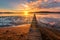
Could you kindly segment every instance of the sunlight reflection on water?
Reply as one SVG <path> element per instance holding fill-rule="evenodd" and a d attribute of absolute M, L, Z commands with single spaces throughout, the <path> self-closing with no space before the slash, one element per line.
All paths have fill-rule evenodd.
<path fill-rule="evenodd" d="M 0 16 L 0 27 L 5 27 L 9 26 L 7 27 L 12 26 L 16 26 L 24 24 L 30 24 L 32 20 L 33 16 L 32 14 L 25 15 L 23 14 L 16 14 L 18 15 L 14 14 L 6 14 L 4 15 L 3 13 L 3 16 Z M 15 16 L 14 17 L 14 15 L 15 15 Z"/>
<path fill-rule="evenodd" d="M 49 14 L 36 14 L 36 17 L 39 24 L 42 23 L 50 26 L 51 27 L 57 28 L 58 29 L 59 28 L 60 30 L 60 14 L 57 13 L 55 14 L 50 13 L 52 14 L 47 13 Z"/>

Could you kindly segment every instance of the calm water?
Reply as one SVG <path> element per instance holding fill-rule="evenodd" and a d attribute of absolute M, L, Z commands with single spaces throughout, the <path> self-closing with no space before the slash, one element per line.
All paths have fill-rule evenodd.
<path fill-rule="evenodd" d="M 29 14 L 29 15 L 17 14 L 18 15 L 14 14 L 6 14 L 4 15 L 3 13 L 3 16 L 0 16 L 0 27 L 11 27 L 21 25 L 26 24 L 30 24 L 32 20 L 33 16 L 34 15 Z M 12 16 L 11 17 L 11 15 L 12 15 Z M 14 17 L 14 15 L 15 15 L 15 16 Z"/>
<path fill-rule="evenodd" d="M 60 14 L 36 14 L 37 20 L 42 22 L 45 23 L 52 23 L 51 25 L 53 25 L 53 23 L 58 23 L 59 21 L 60 23 Z"/>
<path fill-rule="evenodd" d="M 5 27 L 14 26 L 26 24 L 31 24 L 33 18 L 33 14 L 25 15 L 21 14 L 23 15 L 19 15 L 18 13 L 18 16 L 14 15 L 16 16 L 12 15 L 14 16 L 10 16 L 10 13 L 9 16 L 0 16 L 0 27 Z M 56 26 L 54 27 L 60 28 L 60 14 L 56 13 L 55 14 L 51 13 L 36 13 L 37 22 L 40 23 L 40 22 L 51 25 L 52 26 Z"/>
<path fill-rule="evenodd" d="M 50 13 L 52 14 L 48 13 L 50 14 L 36 14 L 37 19 L 38 23 L 41 23 L 49 25 L 49 27 L 52 27 L 58 30 L 60 30 L 60 14 L 56 13 L 57 14 Z"/>

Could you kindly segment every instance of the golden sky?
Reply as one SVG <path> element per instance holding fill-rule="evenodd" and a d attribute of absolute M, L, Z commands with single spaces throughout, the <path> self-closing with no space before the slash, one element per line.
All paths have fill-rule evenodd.
<path fill-rule="evenodd" d="M 36 11 L 60 11 L 60 0 L 4 0 L 6 1 L 2 0 L 3 1 L 0 0 L 0 5 L 1 3 L 0 7 L 1 5 L 0 10 L 0 12 L 7 12 L 5 11 L 12 12 L 18 12 L 26 10 L 27 11 L 33 11 L 31 12 Z"/>

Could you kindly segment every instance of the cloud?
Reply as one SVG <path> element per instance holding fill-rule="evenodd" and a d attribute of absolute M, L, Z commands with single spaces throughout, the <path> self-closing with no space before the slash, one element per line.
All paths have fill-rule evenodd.
<path fill-rule="evenodd" d="M 55 8 L 60 7 L 60 2 L 51 2 L 53 3 L 44 4 L 40 7 L 47 8 Z"/>
<path fill-rule="evenodd" d="M 30 0 L 30 2 L 20 3 L 15 7 L 15 9 L 20 10 L 25 10 L 23 9 L 27 10 L 25 9 L 30 10 L 32 10 L 30 9 L 35 10 L 35 8 L 39 8 L 37 7 L 41 4 L 41 0 L 36 1 L 38 0 L 32 0 L 34 1 Z"/>
<path fill-rule="evenodd" d="M 60 0 L 43 0 L 45 1 L 41 0 L 31 0 L 27 2 L 27 0 L 21 0 L 20 3 L 11 3 L 13 4 L 13 8 L 16 10 L 24 10 L 35 11 L 39 11 L 41 9 L 55 9 L 60 10 L 60 9 L 57 8 L 60 8 Z"/>
<path fill-rule="evenodd" d="M 60 0 L 55 0 L 56 2 L 60 2 Z"/>
<path fill-rule="evenodd" d="M 4 9 L 0 9 L 0 12 L 8 12 L 9 10 Z"/>
<path fill-rule="evenodd" d="M 0 12 L 16 12 L 16 10 L 12 10 L 4 9 L 0 9 Z"/>

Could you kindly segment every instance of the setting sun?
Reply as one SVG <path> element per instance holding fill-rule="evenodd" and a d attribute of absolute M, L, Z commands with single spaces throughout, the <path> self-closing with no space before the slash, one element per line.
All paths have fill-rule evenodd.
<path fill-rule="evenodd" d="M 24 15 L 26 15 L 27 16 L 29 12 L 30 11 L 24 11 Z"/>

